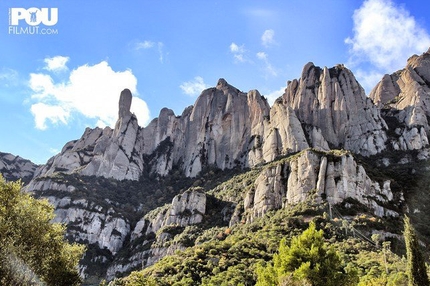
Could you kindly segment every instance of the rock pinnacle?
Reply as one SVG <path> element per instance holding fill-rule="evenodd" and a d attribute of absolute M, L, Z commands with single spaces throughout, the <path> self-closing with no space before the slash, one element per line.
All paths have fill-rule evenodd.
<path fill-rule="evenodd" d="M 128 115 L 130 115 L 130 110 L 132 99 L 132 95 L 130 90 L 129 89 L 125 89 L 121 92 L 119 102 L 119 118 L 122 118 Z"/>

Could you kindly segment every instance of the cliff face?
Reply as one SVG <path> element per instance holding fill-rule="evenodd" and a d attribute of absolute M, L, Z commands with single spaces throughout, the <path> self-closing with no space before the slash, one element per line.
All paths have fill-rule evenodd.
<path fill-rule="evenodd" d="M 326 203 L 333 205 L 353 202 L 359 204 L 378 217 L 396 217 L 403 211 L 405 189 L 396 182 L 396 176 L 382 176 L 368 166 L 374 164 L 379 168 L 396 168 L 416 160 L 426 161 L 429 157 L 428 139 L 430 108 L 430 53 L 412 57 L 404 70 L 385 76 L 368 98 L 350 70 L 340 65 L 330 68 L 320 68 L 311 63 L 305 65 L 300 79 L 292 80 L 282 96 L 270 107 L 264 97 L 255 90 L 242 92 L 221 78 L 215 87 L 204 90 L 193 105 L 185 109 L 179 117 L 166 107 L 147 127 L 140 127 L 130 109 L 132 96 L 128 89 L 120 94 L 118 120 L 114 129 L 87 128 L 80 139 L 67 143 L 60 153 L 38 168 L 26 189 L 37 196 L 47 198 L 55 205 L 56 221 L 67 224 L 69 239 L 89 245 L 81 273 L 110 278 L 152 264 L 164 256 L 194 244 L 197 237 L 207 230 L 219 226 L 231 226 L 240 223 L 249 223 L 271 211 L 286 209 L 301 203 L 310 202 L 315 205 Z M 250 169 L 247 179 L 205 189 L 188 187 L 215 184 L 219 172 L 241 172 Z M 176 176 L 192 181 L 186 188 L 168 186 L 162 190 L 154 186 Z M 129 191 L 131 186 L 136 186 L 138 193 L 144 183 L 150 191 L 137 194 Z M 25 170 L 35 170 L 35 165 L 26 165 Z M 103 265 L 102 270 L 94 270 L 92 265 Z M 150 205 L 153 210 L 148 209 L 148 197 L 154 200 Z M 12 170 L 12 166 L 2 170 Z"/>
<path fill-rule="evenodd" d="M 300 153 L 299 155 L 269 166 L 260 173 L 254 183 L 253 187 L 245 195 L 244 206 L 247 222 L 253 221 L 256 217 L 260 217 L 269 211 L 296 205 L 303 202 L 312 201 L 317 204 L 326 201 L 333 205 L 341 203 L 347 198 L 355 200 L 364 205 L 376 215 L 381 217 L 386 216 L 391 216 L 395 217 L 400 215 L 395 211 L 382 207 L 388 203 L 393 203 L 394 197 L 390 187 L 390 181 L 375 182 L 367 175 L 365 169 L 355 161 L 352 155 L 346 152 L 336 155 L 330 153 L 313 151 L 308 149 Z M 395 203 L 401 203 L 400 199 Z"/>
<path fill-rule="evenodd" d="M 36 170 L 38 166 L 30 161 L 14 155 L 8 153 L 4 153 L 0 152 L 0 172 L 6 180 L 13 181 L 20 179 L 26 183 L 32 179 Z"/>
<path fill-rule="evenodd" d="M 430 130 L 429 122 L 430 114 L 430 49 L 428 51 L 419 56 L 415 55 L 408 59 L 407 64 L 405 68 L 390 75 L 385 75 L 383 78 L 372 91 L 369 96 L 375 103 L 379 107 L 383 109 L 383 115 L 389 119 L 392 123 L 394 131 L 398 136 L 398 140 L 392 142 L 392 145 L 395 150 L 419 150 L 428 145 L 429 143 L 427 134 Z"/>
<path fill-rule="evenodd" d="M 301 78 L 290 82 L 283 96 L 270 108 L 266 100 L 258 91 L 241 92 L 221 78 L 216 87 L 204 90 L 194 105 L 188 108 L 179 117 L 166 107 L 146 128 L 138 126 L 136 117 L 130 113 L 131 95 L 128 90 L 122 91 L 119 106 L 119 118 L 114 129 L 87 129 L 79 140 L 67 143 L 61 152 L 37 170 L 36 177 L 48 176 L 60 172 L 100 176 L 108 178 L 138 180 L 143 173 L 165 176 L 173 169 L 179 168 L 187 177 L 195 177 L 204 167 L 216 167 L 222 169 L 253 167 L 261 163 L 269 162 L 278 157 L 300 151 L 310 147 L 322 150 L 345 149 L 357 154 L 368 156 L 379 154 L 387 149 L 404 150 L 422 149 L 428 145 L 427 133 L 429 128 L 427 118 L 430 113 L 428 78 L 428 53 L 420 57 L 412 57 L 404 71 L 384 78 L 369 96 L 376 101 L 376 105 L 368 98 L 350 70 L 340 65 L 332 68 L 319 68 L 310 63 L 304 67 Z M 384 98 L 390 109 L 380 109 Z M 394 98 L 400 98 L 394 103 L 389 103 Z"/>
<path fill-rule="evenodd" d="M 342 66 L 337 66 L 329 69 L 316 67 L 311 62 L 304 67 L 301 80 L 293 80 L 288 86 L 283 98 L 284 104 L 292 107 L 300 121 L 305 124 L 311 130 L 318 128 L 322 136 L 332 148 L 343 148 L 365 156 L 377 154 L 385 149 L 387 125 L 380 115 L 379 111 L 365 94 L 363 89 L 349 70 Z"/>

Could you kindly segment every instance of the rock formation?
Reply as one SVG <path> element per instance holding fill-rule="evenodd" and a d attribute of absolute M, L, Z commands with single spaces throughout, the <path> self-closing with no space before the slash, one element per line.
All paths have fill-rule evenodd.
<path fill-rule="evenodd" d="M 405 69 L 384 77 L 368 98 L 350 70 L 341 65 L 321 68 L 309 62 L 303 69 L 301 77 L 290 82 L 284 94 L 270 107 L 264 97 L 256 89 L 244 93 L 220 78 L 216 86 L 203 91 L 193 106 L 187 107 L 179 116 L 166 107 L 145 127 L 140 127 L 134 114 L 130 112 L 133 97 L 128 89 L 122 91 L 119 99 L 118 118 L 114 128 L 87 128 L 81 138 L 67 143 L 59 153 L 35 171 L 33 179 L 25 189 L 50 200 L 56 208 L 56 221 L 64 223 L 68 226 L 68 238 L 86 243 L 92 247 L 87 253 L 91 263 L 104 263 L 108 278 L 151 264 L 166 255 L 186 246 L 191 233 L 201 225 L 207 225 L 213 218 L 208 214 L 216 204 L 219 218 L 223 225 L 232 227 L 236 224 L 251 222 L 269 212 L 306 202 L 340 204 L 348 200 L 364 206 L 372 213 L 380 217 L 396 217 L 404 202 L 402 190 L 390 178 L 374 176 L 361 161 L 373 162 L 380 167 L 397 166 L 416 160 L 428 160 L 430 156 L 428 136 L 430 112 L 430 52 L 410 58 Z M 210 195 L 199 188 L 178 189 L 162 203 L 172 203 L 151 211 L 143 211 L 140 205 L 128 206 L 129 213 L 125 213 L 125 206 L 104 197 L 102 192 L 112 192 L 120 182 L 140 183 L 144 179 L 160 182 L 174 174 L 195 180 L 195 186 L 200 186 L 202 173 L 234 169 L 252 169 L 249 181 L 233 188 L 233 195 L 221 195 L 229 190 L 228 186 L 212 189 Z M 19 160 L 8 154 L 0 162 L 1 172 L 7 174 L 32 176 L 35 166 L 27 163 L 21 164 L 24 174 L 16 165 Z M 92 198 L 90 186 L 82 186 L 79 180 L 82 175 L 92 180 L 106 178 L 101 187 Z M 123 249 L 131 255 L 126 257 L 119 255 Z M 396 156 L 389 156 L 394 150 Z"/>
<path fill-rule="evenodd" d="M 91 244 L 97 244 L 100 249 L 107 249 L 114 255 L 122 248 L 126 237 L 130 232 L 130 222 L 120 216 L 119 218 L 113 208 L 106 208 L 84 199 L 74 200 L 70 197 L 66 196 L 60 199 L 54 196 L 46 197 L 55 208 L 55 217 L 53 222 L 63 223 L 68 226 L 67 238 L 80 243 Z"/>
<path fill-rule="evenodd" d="M 148 266 L 153 264 L 166 255 L 174 253 L 176 250 L 185 248 L 180 243 L 172 241 L 174 237 L 172 233 L 176 229 L 201 223 L 206 211 L 206 194 L 201 190 L 190 190 L 182 194 L 175 196 L 171 204 L 166 207 L 160 208 L 146 215 L 138 221 L 134 229 L 131 233 L 131 245 L 140 240 L 133 250 L 133 255 L 125 261 L 117 261 L 110 266 L 107 271 L 107 278 L 112 279 L 117 274 L 127 272 L 133 269 L 137 266 Z M 141 251 L 140 245 L 149 245 Z"/>
<path fill-rule="evenodd" d="M 376 105 L 383 109 L 383 115 L 391 120 L 395 134 L 398 135 L 398 139 L 392 141 L 392 147 L 396 150 L 418 150 L 426 147 L 429 143 L 427 134 L 430 130 L 429 122 L 430 114 L 430 50 L 420 56 L 415 55 L 408 59 L 407 64 L 405 68 L 390 75 L 385 75 L 383 78 L 371 92 L 369 97 L 372 98 Z"/>
<path fill-rule="evenodd" d="M 36 171 L 35 176 L 37 177 L 53 175 L 55 172 L 72 173 L 77 173 L 90 176 L 90 175 L 101 176 L 120 180 L 125 179 L 137 180 L 142 173 L 144 164 L 142 159 L 138 135 L 141 128 L 138 124 L 135 115 L 130 112 L 131 100 L 131 92 L 126 88 L 121 94 L 119 104 L 119 117 L 113 130 L 107 126 L 105 129 L 97 128 L 93 129 L 87 128 L 81 138 L 67 143 L 59 154 L 53 157 Z"/>
<path fill-rule="evenodd" d="M 300 80 L 294 80 L 290 82 L 283 97 L 284 104 L 291 107 L 296 113 L 299 120 L 311 130 L 318 128 L 319 132 L 332 148 L 342 148 L 365 156 L 377 154 L 385 149 L 386 133 L 387 127 L 378 110 L 366 96 L 363 89 L 356 80 L 351 71 L 340 65 L 329 69 L 326 67 L 322 69 L 313 65 L 313 63 L 308 63 L 304 68 Z"/>
<path fill-rule="evenodd" d="M 6 180 L 11 181 L 15 181 L 20 179 L 27 184 L 33 177 L 36 170 L 38 166 L 30 161 L 14 155 L 8 153 L 4 153 L 0 152 L 0 172 Z"/>
<path fill-rule="evenodd" d="M 397 212 L 384 208 L 383 205 L 393 201 L 394 196 L 390 188 L 390 181 L 376 182 L 371 180 L 363 167 L 357 164 L 352 155 L 347 153 L 336 155 L 329 153 L 305 150 L 298 156 L 273 164 L 262 171 L 255 182 L 254 187 L 245 195 L 244 208 L 247 213 L 247 221 L 251 221 L 256 217 L 261 217 L 268 211 L 287 207 L 310 200 L 320 204 L 323 200 L 333 205 L 341 203 L 347 198 L 355 200 L 366 206 L 378 216 L 399 216 Z"/>

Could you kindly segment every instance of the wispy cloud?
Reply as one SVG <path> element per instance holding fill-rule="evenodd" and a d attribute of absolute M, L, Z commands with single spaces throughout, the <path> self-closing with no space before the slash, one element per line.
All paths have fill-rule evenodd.
<path fill-rule="evenodd" d="M 162 42 L 158 42 L 157 45 L 157 47 L 159 55 L 159 59 L 162 64 L 164 61 L 164 57 L 163 50 L 164 44 Z"/>
<path fill-rule="evenodd" d="M 261 37 L 262 45 L 266 47 L 268 47 L 275 43 L 274 38 L 275 33 L 274 30 L 270 29 L 267 30 L 266 29 Z"/>
<path fill-rule="evenodd" d="M 49 58 L 45 58 L 44 61 L 46 65 L 44 68 L 45 69 L 49 71 L 55 72 L 59 72 L 68 70 L 67 66 L 66 65 L 69 60 L 69 57 L 59 56 L 54 56 L 56 57 Z"/>
<path fill-rule="evenodd" d="M 200 94 L 203 90 L 208 88 L 209 86 L 205 83 L 204 82 L 203 78 L 199 76 L 196 76 L 193 80 L 186 82 L 185 82 L 179 86 L 185 94 L 192 96 L 196 96 Z"/>
<path fill-rule="evenodd" d="M 430 37 L 427 31 L 424 30 L 409 12 L 402 7 L 398 6 L 391 0 L 368 0 L 363 3 L 361 7 L 354 12 L 353 17 L 354 26 L 353 29 L 353 36 L 345 39 L 345 43 L 350 46 L 350 56 L 348 65 L 360 68 L 360 64 L 370 64 L 373 70 L 367 71 L 360 71 L 363 78 L 367 78 L 367 84 L 374 85 L 380 78 L 371 79 L 370 77 L 386 73 L 391 73 L 405 66 L 407 58 L 413 54 L 418 53 L 420 54 L 426 51 L 430 45 Z M 367 86 L 367 90 L 374 86 Z"/>
<path fill-rule="evenodd" d="M 268 58 L 268 57 L 267 53 L 263 52 L 258 52 L 256 55 L 258 59 L 263 61 L 264 63 L 264 68 L 267 76 L 268 75 L 273 76 L 277 76 L 277 72 L 276 70 L 270 62 Z"/>
<path fill-rule="evenodd" d="M 149 49 L 153 47 L 154 47 L 155 43 L 151 41 L 145 40 L 147 41 L 137 43 L 135 46 L 136 51 L 137 50 L 144 49 Z"/>
<path fill-rule="evenodd" d="M 163 42 L 156 42 L 148 40 L 144 40 L 146 41 L 136 43 L 134 46 L 134 49 L 137 50 L 141 50 L 156 49 L 158 52 L 159 56 L 159 60 L 162 64 L 164 61 L 164 51 L 163 53 L 164 46 Z"/>
<path fill-rule="evenodd" d="M 238 46 L 237 44 L 233 42 L 230 46 L 230 51 L 233 53 L 244 53 L 245 51 L 243 44 L 242 46 Z"/>
<path fill-rule="evenodd" d="M 8 87 L 17 85 L 19 80 L 19 75 L 17 71 L 13 69 L 7 68 L 2 68 L 0 71 L 0 86 Z"/>
<path fill-rule="evenodd" d="M 100 127 L 109 126 L 114 126 L 118 116 L 118 106 L 119 94 L 124 88 L 128 88 L 136 95 L 137 80 L 131 70 L 119 71 L 114 71 L 105 60 L 99 63 L 91 66 L 87 65 L 80 66 L 69 73 L 64 81 L 55 82 L 52 76 L 48 73 L 34 73 L 30 74 L 29 86 L 33 93 L 30 100 L 31 104 L 31 111 L 34 116 L 36 129 L 46 130 L 50 124 L 57 125 L 63 124 L 66 125 L 72 120 L 74 115 L 79 115 L 92 120 Z M 146 124 L 149 119 L 149 110 L 145 102 L 138 97 L 133 96 L 132 110 L 138 118 L 140 124 Z"/>
<path fill-rule="evenodd" d="M 247 52 L 244 46 L 245 45 L 242 45 L 240 46 L 233 42 L 232 42 L 230 46 L 229 45 L 230 52 L 233 54 L 235 62 L 236 63 L 252 62 L 247 58 L 246 54 Z"/>

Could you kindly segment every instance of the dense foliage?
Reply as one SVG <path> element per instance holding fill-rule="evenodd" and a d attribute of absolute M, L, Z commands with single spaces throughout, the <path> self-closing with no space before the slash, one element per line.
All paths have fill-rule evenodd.
<path fill-rule="evenodd" d="M 317 231 L 314 222 L 311 222 L 309 228 L 304 231 L 301 235 L 294 237 L 288 246 L 285 239 L 281 240 L 278 252 L 273 258 L 273 263 L 258 269 L 258 278 L 256 286 L 260 286 L 281 285 L 285 280 L 289 279 L 297 281 L 304 281 L 313 286 L 350 285 L 354 282 L 355 274 L 347 273 L 344 269 L 339 255 L 333 247 L 328 247 L 324 239 L 322 230 Z"/>
<path fill-rule="evenodd" d="M 208 229 L 197 238 L 194 246 L 164 258 L 154 265 L 123 278 L 112 281 L 109 286 L 168 285 L 195 285 L 218 286 L 255 285 L 259 276 L 264 275 L 273 279 L 263 285 L 299 285 L 303 286 L 326 285 L 324 275 L 332 275 L 340 282 L 334 285 L 383 286 L 407 285 L 406 259 L 390 251 L 390 242 L 377 237 L 374 242 L 361 239 L 351 231 L 347 231 L 348 225 L 343 221 L 336 219 L 330 219 L 324 211 L 324 207 L 302 204 L 293 208 L 270 212 L 265 216 L 247 224 L 239 224 L 231 228 L 227 227 Z M 372 215 L 360 214 L 353 219 L 354 228 L 365 231 L 367 226 L 377 227 L 378 221 Z M 332 268 L 323 267 L 327 272 L 323 275 L 306 263 L 313 259 L 314 264 L 321 263 Z M 293 266 L 294 258 L 303 257 L 303 267 L 295 273 L 296 267 L 289 268 L 285 265 Z M 297 247 L 300 243 L 305 244 L 306 240 L 315 242 L 306 252 Z M 275 267 L 287 269 L 280 275 L 275 271 Z"/>
<path fill-rule="evenodd" d="M 0 174 L 0 285 L 55 285 L 62 286 L 79 285 L 80 279 L 77 266 L 84 250 L 83 246 L 75 244 L 69 244 L 64 240 L 65 228 L 59 224 L 52 224 L 53 215 L 53 207 L 45 200 L 38 200 L 21 191 L 21 182 L 7 182 Z"/>
<path fill-rule="evenodd" d="M 407 262 L 408 286 L 429 286 L 430 284 L 427 274 L 426 269 L 425 261 L 420 249 L 417 236 L 414 229 L 411 224 L 409 217 L 405 216 L 404 221 L 405 226 L 404 229 L 404 234 L 407 253 Z"/>

